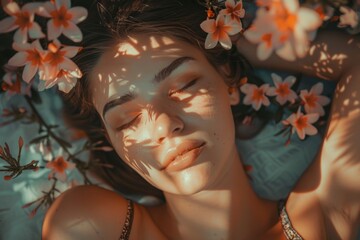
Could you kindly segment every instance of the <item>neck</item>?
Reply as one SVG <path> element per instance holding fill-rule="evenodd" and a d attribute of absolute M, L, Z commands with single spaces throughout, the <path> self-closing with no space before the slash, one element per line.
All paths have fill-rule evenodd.
<path fill-rule="evenodd" d="M 174 222 L 175 226 L 169 226 L 173 235 L 174 231 L 178 233 L 181 238 L 189 236 L 193 239 L 256 239 L 258 235 L 253 235 L 264 232 L 276 223 L 278 218 L 276 203 L 259 198 L 255 193 L 250 185 L 249 180 L 244 171 L 236 149 L 234 148 L 231 159 L 232 163 L 214 185 L 200 192 L 189 196 L 177 195 L 165 193 L 166 202 L 167 222 Z"/>

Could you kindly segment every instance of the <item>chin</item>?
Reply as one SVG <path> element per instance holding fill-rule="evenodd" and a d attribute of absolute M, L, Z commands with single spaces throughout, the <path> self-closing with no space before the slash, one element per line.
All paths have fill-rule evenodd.
<path fill-rule="evenodd" d="M 180 172 L 175 176 L 172 189 L 168 192 L 175 194 L 182 195 L 192 195 L 200 192 L 204 190 L 209 190 L 208 187 L 210 184 L 213 175 L 209 164 L 199 164 L 201 165 L 196 165 L 184 170 Z"/>

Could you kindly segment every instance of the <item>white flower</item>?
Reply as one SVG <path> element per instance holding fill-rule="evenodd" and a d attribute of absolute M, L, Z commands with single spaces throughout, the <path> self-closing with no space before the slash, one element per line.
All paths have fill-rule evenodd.
<path fill-rule="evenodd" d="M 296 79 L 294 76 L 287 76 L 283 82 L 281 77 L 274 73 L 272 73 L 271 76 L 273 80 L 275 87 L 271 87 L 268 91 L 268 95 L 271 96 L 276 96 L 276 100 L 280 105 L 284 105 L 288 100 L 290 103 L 294 103 L 297 98 L 297 96 L 295 92 L 291 89 L 291 86 L 295 83 Z"/>
<path fill-rule="evenodd" d="M 292 127 L 292 134 L 296 131 L 300 139 L 304 139 L 306 135 L 314 135 L 318 133 L 317 129 L 311 124 L 314 123 L 319 119 L 319 115 L 316 113 L 309 114 L 305 115 L 301 112 L 299 107 L 297 112 L 290 115 L 287 119 L 282 122 L 285 125 L 291 125 Z"/>
<path fill-rule="evenodd" d="M 324 106 L 330 103 L 330 99 L 328 97 L 320 95 L 322 93 L 323 89 L 323 84 L 319 82 L 319 83 L 315 84 L 310 90 L 310 91 L 305 90 L 301 90 L 300 95 L 300 97 L 303 101 L 306 114 L 307 113 L 318 113 L 322 117 L 325 113 L 323 106 Z"/>

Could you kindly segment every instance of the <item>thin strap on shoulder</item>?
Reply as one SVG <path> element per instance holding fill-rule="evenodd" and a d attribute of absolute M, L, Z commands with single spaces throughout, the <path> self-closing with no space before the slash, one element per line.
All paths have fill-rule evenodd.
<path fill-rule="evenodd" d="M 124 225 L 122 229 L 122 232 L 120 237 L 119 240 L 128 240 L 130 236 L 132 226 L 134 215 L 134 205 L 132 201 L 130 200 L 128 200 L 127 213 Z"/>
<path fill-rule="evenodd" d="M 286 236 L 287 240 L 303 240 L 303 239 L 298 232 L 294 229 L 292 225 L 285 206 L 286 204 L 286 200 L 281 200 L 279 203 L 279 213 L 284 234 Z"/>

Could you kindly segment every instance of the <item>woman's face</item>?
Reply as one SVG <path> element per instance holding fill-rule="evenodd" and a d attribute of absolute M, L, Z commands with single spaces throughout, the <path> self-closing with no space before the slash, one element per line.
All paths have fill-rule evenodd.
<path fill-rule="evenodd" d="M 234 125 L 230 106 L 238 102 L 237 93 L 229 94 L 228 87 L 221 76 L 199 50 L 190 45 L 172 38 L 140 35 L 126 40 L 119 41 L 118 45 L 114 46 L 104 53 L 90 75 L 94 106 L 102 117 L 109 138 L 114 148 L 121 158 L 151 184 L 164 192 L 179 194 L 192 194 L 202 190 L 215 188 L 217 182 L 227 171 L 231 165 L 231 161 L 237 158 L 234 140 Z"/>

